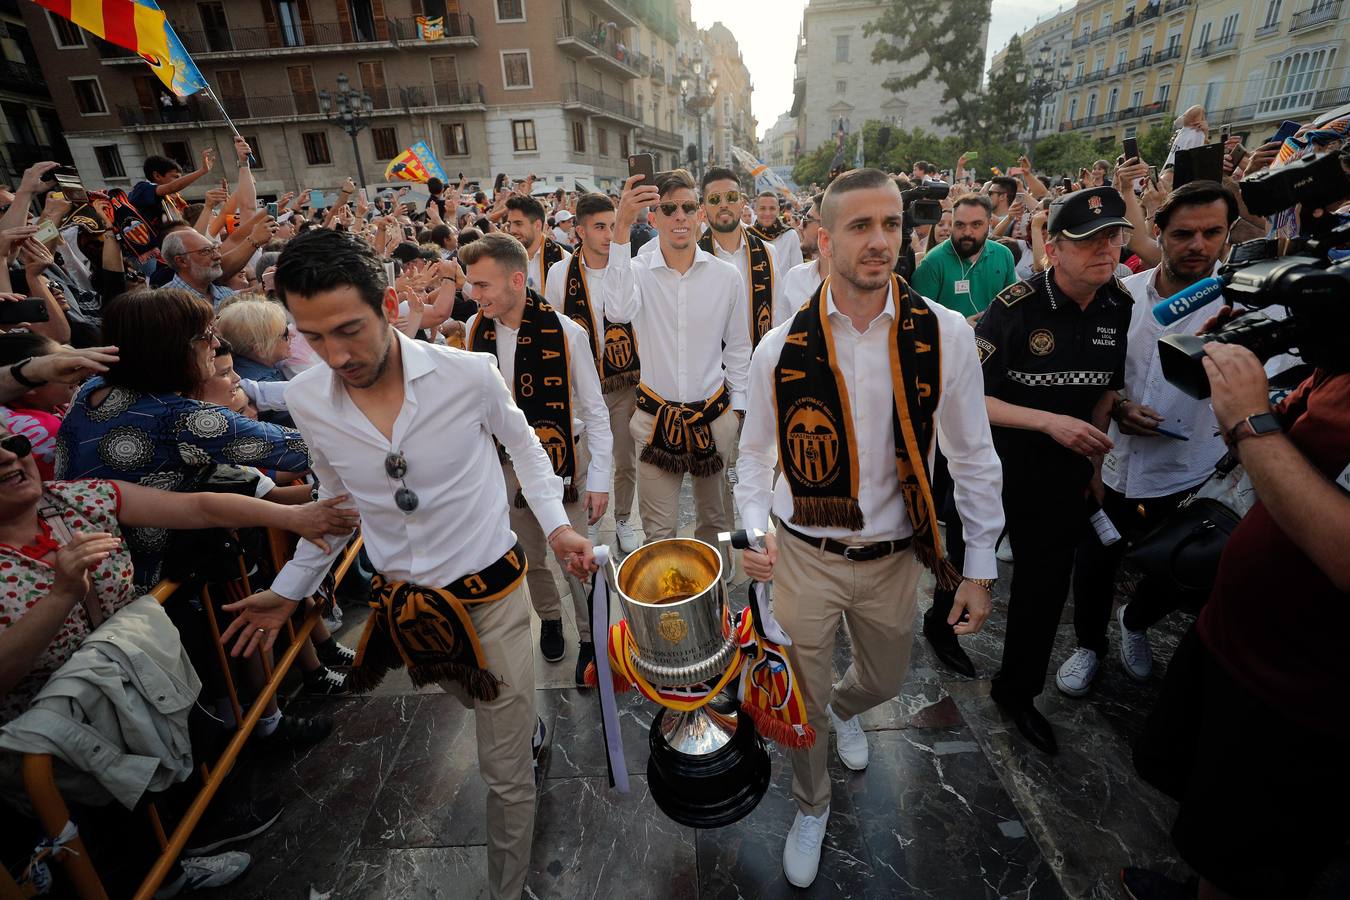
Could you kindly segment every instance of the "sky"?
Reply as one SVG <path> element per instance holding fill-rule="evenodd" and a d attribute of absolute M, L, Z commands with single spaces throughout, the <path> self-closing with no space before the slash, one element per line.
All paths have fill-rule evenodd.
<path fill-rule="evenodd" d="M 694 22 L 706 28 L 720 19 L 736 37 L 754 85 L 752 105 L 760 136 L 791 106 L 795 43 L 807 0 L 690 0 Z M 1011 35 L 1030 26 L 1039 15 L 1054 12 L 1061 4 L 1070 6 L 1075 0 L 993 0 L 986 61 L 1005 44 Z"/>

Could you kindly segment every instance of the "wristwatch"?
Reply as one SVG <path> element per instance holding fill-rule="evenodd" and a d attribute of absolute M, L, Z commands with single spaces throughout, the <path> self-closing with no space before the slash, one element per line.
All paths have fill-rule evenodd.
<path fill-rule="evenodd" d="M 998 578 L 970 578 L 966 577 L 961 580 L 970 582 L 982 587 L 987 591 L 992 594 Z"/>
<path fill-rule="evenodd" d="M 49 382 L 45 381 L 35 381 L 24 376 L 21 371 L 23 367 L 32 361 L 32 357 L 28 357 L 17 362 L 11 365 L 10 370 L 10 374 L 19 385 L 31 389 L 36 389 L 44 386 Z"/>
<path fill-rule="evenodd" d="M 1267 412 L 1249 416 L 1240 421 L 1227 432 L 1226 441 L 1229 446 L 1234 446 L 1244 438 L 1263 436 L 1281 432 L 1282 428 L 1279 420 L 1272 412 Z"/>

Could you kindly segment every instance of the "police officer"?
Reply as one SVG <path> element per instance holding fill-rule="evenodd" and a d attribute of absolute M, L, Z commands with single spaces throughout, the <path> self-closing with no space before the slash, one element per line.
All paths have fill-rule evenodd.
<path fill-rule="evenodd" d="M 1012 582 L 1002 667 L 993 680 L 991 695 L 1033 745 L 1050 754 L 1058 752 L 1054 731 L 1032 702 L 1043 688 L 1057 628 L 1070 585 L 1075 547 L 1089 525 L 1091 497 L 1101 498 L 1100 460 L 1112 445 L 1106 433 L 1115 392 L 1123 387 L 1127 334 L 1133 300 L 1114 275 L 1120 250 L 1129 237 L 1124 201 L 1112 187 L 1078 191 L 1055 202 L 1049 216 L 1048 269 L 999 293 L 976 328 L 976 345 L 983 369 L 987 409 L 1004 471 L 1003 500 L 1010 540 L 1017 561 Z"/>

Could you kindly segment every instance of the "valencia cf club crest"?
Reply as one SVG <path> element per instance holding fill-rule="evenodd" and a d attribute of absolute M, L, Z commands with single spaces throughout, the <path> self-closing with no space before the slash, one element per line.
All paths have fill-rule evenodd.
<path fill-rule="evenodd" d="M 627 329 L 621 326 L 611 325 L 605 331 L 605 360 L 614 371 L 622 371 L 630 365 L 633 359 L 633 344 Z"/>
<path fill-rule="evenodd" d="M 1055 344 L 1053 333 L 1047 329 L 1037 329 L 1030 334 L 1029 341 L 1029 349 L 1034 355 L 1043 357 L 1053 352 Z"/>
<path fill-rule="evenodd" d="M 561 430 L 551 423 L 541 423 L 535 428 L 536 434 L 543 448 L 548 455 L 556 472 L 562 466 L 567 456 L 566 438 Z"/>
<path fill-rule="evenodd" d="M 1103 206 L 1102 199 L 1098 196 L 1089 196 L 1087 200 L 1087 204 L 1090 211 L 1095 215 L 1100 215 L 1103 210 Z"/>
<path fill-rule="evenodd" d="M 663 612 L 659 619 L 659 631 L 663 639 L 672 644 L 679 644 L 688 635 L 688 625 L 679 612 Z"/>
<path fill-rule="evenodd" d="M 772 329 L 772 313 L 771 308 L 767 305 L 761 305 L 758 309 L 756 319 L 756 336 L 759 340 Z"/>
<path fill-rule="evenodd" d="M 834 481 L 838 474 L 840 430 L 831 412 L 817 401 L 808 398 L 797 401 L 787 418 L 786 441 L 788 452 L 787 464 L 792 466 L 795 476 L 805 484 L 822 488 Z"/>

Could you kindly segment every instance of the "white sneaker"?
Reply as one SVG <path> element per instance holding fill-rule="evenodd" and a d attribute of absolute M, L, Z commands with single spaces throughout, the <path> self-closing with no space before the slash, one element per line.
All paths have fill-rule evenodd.
<path fill-rule="evenodd" d="M 632 553 L 641 545 L 634 528 L 627 519 L 616 520 L 616 535 L 620 551 L 625 555 Z"/>
<path fill-rule="evenodd" d="M 1121 605 L 1117 611 L 1116 618 L 1120 628 L 1120 657 L 1126 671 L 1134 680 L 1147 681 L 1151 675 L 1153 661 L 1151 649 L 1146 630 L 1135 631 L 1127 628 L 1124 621 L 1126 605 Z"/>
<path fill-rule="evenodd" d="M 182 872 L 174 882 L 161 888 L 154 896 L 156 900 L 163 900 L 201 889 L 224 886 L 234 881 L 245 873 L 251 864 L 251 857 L 243 851 L 229 851 L 215 855 L 183 858 L 179 860 Z"/>
<path fill-rule="evenodd" d="M 593 546 L 598 545 L 599 541 L 599 522 L 588 525 L 588 539 Z"/>
<path fill-rule="evenodd" d="M 827 709 L 836 737 L 836 745 L 841 762 L 851 771 L 861 771 L 866 769 L 869 759 L 869 745 L 858 715 L 846 720 L 839 718 L 827 703 Z"/>
<path fill-rule="evenodd" d="M 1087 693 L 1099 667 L 1099 662 L 1096 652 L 1079 646 L 1058 670 L 1055 679 L 1056 685 L 1061 692 L 1071 697 L 1082 697 Z"/>
<path fill-rule="evenodd" d="M 1010 540 L 1005 536 L 996 544 L 996 557 L 998 561 L 1010 564 L 1014 562 L 1013 553 Z"/>
<path fill-rule="evenodd" d="M 829 811 L 828 807 L 820 816 L 810 816 L 798 811 L 787 837 L 783 853 L 783 868 L 786 879 L 795 887 L 808 888 L 816 878 Z"/>

